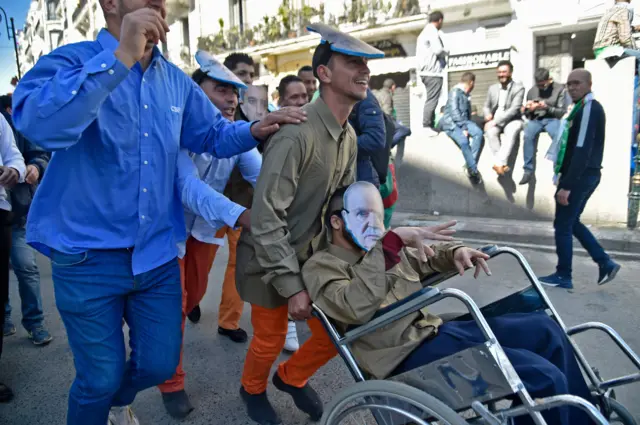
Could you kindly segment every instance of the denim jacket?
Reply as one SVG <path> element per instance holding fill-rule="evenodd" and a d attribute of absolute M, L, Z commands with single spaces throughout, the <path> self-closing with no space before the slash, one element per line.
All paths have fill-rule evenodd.
<path fill-rule="evenodd" d="M 452 130 L 458 127 L 466 130 L 467 123 L 470 119 L 470 110 L 471 110 L 469 98 L 466 92 L 459 86 L 455 86 L 450 93 L 445 108 L 444 116 L 441 119 L 441 126 L 444 131 Z"/>

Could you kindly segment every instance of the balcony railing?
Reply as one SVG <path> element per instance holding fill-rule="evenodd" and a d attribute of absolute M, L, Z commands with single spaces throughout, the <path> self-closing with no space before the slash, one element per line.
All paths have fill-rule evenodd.
<path fill-rule="evenodd" d="M 324 22 L 332 26 L 347 25 L 365 25 L 370 27 L 382 24 L 386 19 L 404 17 L 422 13 L 419 0 L 349 0 L 344 2 L 342 10 L 339 15 L 325 11 L 325 2 L 319 2 L 317 7 L 306 5 L 300 8 L 293 8 L 291 0 L 283 0 L 275 16 L 264 16 L 261 22 L 252 27 L 245 25 L 245 31 L 241 33 L 238 27 L 226 28 L 224 20 L 219 20 L 220 31 L 216 34 L 198 38 L 198 48 L 215 53 L 240 49 L 258 44 L 270 43 L 306 35 L 306 28 L 309 23 L 316 22 Z M 336 8 L 332 8 L 332 12 L 337 12 Z"/>

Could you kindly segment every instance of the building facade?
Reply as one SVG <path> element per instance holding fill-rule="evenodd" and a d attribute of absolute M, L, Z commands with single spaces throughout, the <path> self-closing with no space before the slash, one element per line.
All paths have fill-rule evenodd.
<path fill-rule="evenodd" d="M 406 124 L 420 125 L 424 92 L 416 71 L 416 39 L 426 24 L 429 11 L 438 9 L 445 13 L 444 42 L 451 53 L 441 101 L 446 101 L 447 90 L 457 83 L 462 73 L 471 70 L 476 74 L 477 80 L 472 102 L 480 111 L 489 85 L 496 81 L 495 66 L 499 60 L 510 59 L 515 65 L 514 77 L 531 87 L 535 68 L 541 66 L 549 68 L 556 80 L 564 81 L 569 72 L 594 56 L 591 48 L 598 20 L 608 5 L 602 0 L 435 0 L 346 0 L 342 1 L 310 0 L 167 0 L 169 31 L 166 45 L 160 46 L 167 58 L 188 72 L 194 69 L 194 53 L 199 49 L 208 50 L 223 59 L 230 51 L 243 51 L 255 59 L 259 84 L 267 85 L 271 93 L 284 75 L 295 73 L 301 66 L 309 64 L 319 37 L 306 33 L 305 28 L 308 23 L 322 21 L 340 28 L 384 50 L 387 55 L 384 59 L 370 61 L 373 89 L 380 88 L 385 78 L 393 78 L 397 84 L 396 103 L 400 119 Z M 23 74 L 43 55 L 63 44 L 93 39 L 105 22 L 98 0 L 33 0 L 23 29 L 18 36 Z"/>

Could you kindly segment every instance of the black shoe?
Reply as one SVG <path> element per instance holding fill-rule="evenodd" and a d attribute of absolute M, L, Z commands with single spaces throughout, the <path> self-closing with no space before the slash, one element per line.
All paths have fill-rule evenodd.
<path fill-rule="evenodd" d="M 280 418 L 267 398 L 266 391 L 262 393 L 253 395 L 246 392 L 242 386 L 240 389 L 240 394 L 242 399 L 246 405 L 248 414 L 252 420 L 261 425 L 278 425 L 282 423 Z"/>
<path fill-rule="evenodd" d="M 614 279 L 621 268 L 621 266 L 611 260 L 599 267 L 599 272 L 598 285 L 602 285 L 611 281 Z"/>
<path fill-rule="evenodd" d="M 187 316 L 189 320 L 193 323 L 198 323 L 201 317 L 201 311 L 199 305 L 196 305 L 192 310 Z"/>
<path fill-rule="evenodd" d="M 308 383 L 302 388 L 295 387 L 284 383 L 276 372 L 273 377 L 273 383 L 278 389 L 291 395 L 296 406 L 302 411 L 309 415 L 312 421 L 318 421 L 321 419 L 323 412 L 323 404 L 319 396 L 313 388 Z"/>
<path fill-rule="evenodd" d="M 163 402 L 166 410 L 169 414 L 171 416 L 176 419 L 183 419 L 189 415 L 194 409 L 190 401 L 188 396 L 184 390 L 174 392 L 162 393 Z"/>
<path fill-rule="evenodd" d="M 525 171 L 521 180 L 519 183 L 519 185 L 525 185 L 530 183 L 533 178 L 533 172 L 529 171 Z"/>
<path fill-rule="evenodd" d="M 233 330 L 225 329 L 221 327 L 218 327 L 218 334 L 229 337 L 233 342 L 239 343 L 243 343 L 247 341 L 248 337 L 246 331 L 240 328 Z"/>
<path fill-rule="evenodd" d="M 11 401 L 14 397 L 14 395 L 12 391 L 9 387 L 4 384 L 0 383 L 0 403 L 7 403 Z"/>
<path fill-rule="evenodd" d="M 474 171 L 468 171 L 468 177 L 470 181 L 473 185 L 479 185 L 483 182 L 481 174 L 477 171 L 473 172 Z"/>

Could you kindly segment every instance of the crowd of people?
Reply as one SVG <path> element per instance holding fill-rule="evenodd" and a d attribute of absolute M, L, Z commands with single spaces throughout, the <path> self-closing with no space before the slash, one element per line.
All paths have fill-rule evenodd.
<path fill-rule="evenodd" d="M 420 73 L 426 91 L 423 124 L 429 137 L 443 132 L 458 145 L 464 157 L 466 174 L 473 185 L 480 185 L 483 181 L 477 166 L 485 139 L 492 154 L 493 168 L 499 179 L 511 173 L 509 162 L 514 154 L 513 149 L 523 132 L 523 151 L 524 167 L 520 185 L 530 184 L 535 178 L 535 160 L 539 136 L 545 131 L 553 141 L 545 157 L 554 161 L 556 210 L 554 224 L 556 248 L 558 263 L 555 273 L 539 278 L 546 285 L 569 289 L 573 287 L 572 270 L 573 236 L 577 238 L 599 268 L 598 284 L 602 284 L 614 279 L 621 266 L 614 262 L 580 219 L 588 201 L 600 183 L 605 137 L 605 110 L 591 93 L 592 75 L 584 69 L 576 69 L 570 74 L 566 85 L 553 81 L 547 68 L 538 68 L 534 74 L 535 85 L 525 94 L 525 85 L 513 79 L 514 65 L 508 60 L 501 60 L 497 66 L 497 82 L 489 87 L 481 117 L 474 111 L 470 102 L 476 79 L 473 72 L 464 72 L 459 83 L 451 89 L 440 117 L 436 124 L 435 110 L 441 93 L 448 55 L 441 36 L 445 16 L 440 12 L 432 12 L 429 17 L 429 22 L 418 38 L 417 55 L 421 61 Z M 601 19 L 593 47 L 596 57 L 606 57 L 613 60 L 628 56 L 640 57 L 640 51 L 635 50 L 631 24 L 634 14 L 629 0 L 617 0 Z"/>
<path fill-rule="evenodd" d="M 67 425 L 138 425 L 130 406 L 138 392 L 157 385 L 168 414 L 183 419 L 194 409 L 185 390 L 182 342 L 186 319 L 198 322 L 212 264 L 226 236 L 229 252 L 218 314 L 218 334 L 238 343 L 249 343 L 238 391 L 253 422 L 266 425 L 283 422 L 266 395 L 271 369 L 283 349 L 293 353 L 271 377 L 275 388 L 291 396 L 296 406 L 316 421 L 323 415 L 322 401 L 307 380 L 338 353 L 319 321 L 311 316 L 311 301 L 318 305 L 343 328 L 367 322 L 379 309 L 421 289 L 420 279 L 433 272 L 476 270 L 491 275 L 484 254 L 453 241 L 453 222 L 426 228 L 402 227 L 390 230 L 390 218 L 398 195 L 391 148 L 409 132 L 394 119 L 393 82 L 389 79 L 375 95 L 369 87 L 368 59 L 382 57 L 383 53 L 364 42 L 318 23 L 309 28 L 322 36 L 311 63 L 279 81 L 277 106 L 260 101 L 253 60 L 245 54 L 231 53 L 222 64 L 205 52 L 195 54 L 199 67 L 190 77 L 165 59 L 156 46 L 168 30 L 164 1 L 101 2 L 107 24 L 93 42 L 66 45 L 41 58 L 19 83 L 0 120 L 0 216 L 2 231 L 0 302 L 7 306 L 1 321 L 5 337 L 15 333 L 8 302 L 9 258 L 19 279 L 23 324 L 37 346 L 52 341 L 44 326 L 34 248 L 51 259 L 56 302 L 74 358 L 76 376 L 69 393 Z M 468 72 L 451 92 L 440 126 L 463 150 L 471 179 L 477 176 L 477 153 L 485 133 L 495 156 L 497 174 L 507 172 L 506 160 L 527 115 L 524 131 L 532 145 L 525 167 L 531 167 L 536 135 L 543 131 L 565 133 L 557 153 L 559 183 L 556 233 L 563 261 L 547 283 L 570 285 L 572 231 L 585 245 L 596 241 L 579 221 L 580 212 L 598 183 L 604 136 L 604 110 L 590 94 L 590 75 L 584 70 L 573 71 L 567 86 L 574 105 L 568 127 L 557 120 L 565 113 L 564 88 L 550 80 L 549 73 L 541 69 L 523 107 L 524 87 L 511 79 L 513 66 L 506 61 L 498 67 L 499 83 L 489 90 L 482 129 L 472 120 L 469 99 L 476 78 Z M 591 396 L 562 329 L 545 315 L 509 315 L 493 321 L 492 328 L 533 398 L 569 393 L 590 400 Z M 443 323 L 440 318 L 422 310 L 378 331 L 353 348 L 359 364 L 380 380 L 452 354 L 482 339 L 473 322 Z M 581 410 L 564 408 L 544 413 L 550 424 L 591 423 Z M 433 56 L 423 80 L 428 91 L 441 85 L 443 49 Z M 592 256 L 602 265 L 599 283 L 612 279 L 620 267 L 592 243 Z M 443 15 L 434 11 L 423 39 L 428 43 L 438 42 Z M 238 326 L 245 302 L 251 306 L 252 335 Z M 307 321 L 312 336 L 300 346 L 294 321 Z M 0 402 L 9 402 L 14 394 L 0 383 Z M 434 106 L 430 94 L 424 122 L 431 126 Z M 129 327 L 130 356 L 125 350 L 124 325 Z"/>

